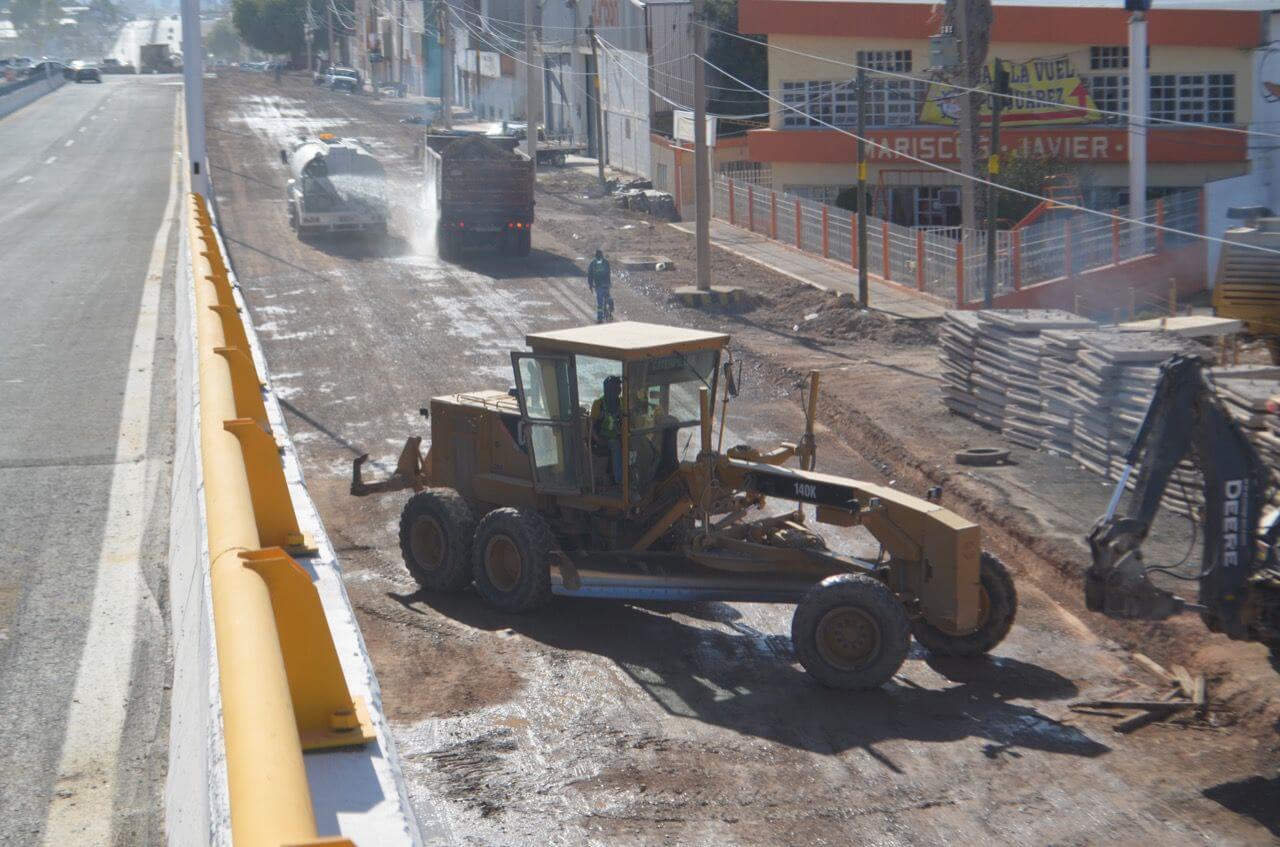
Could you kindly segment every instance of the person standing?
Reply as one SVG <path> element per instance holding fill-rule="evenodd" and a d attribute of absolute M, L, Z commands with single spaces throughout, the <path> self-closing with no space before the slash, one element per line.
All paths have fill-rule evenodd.
<path fill-rule="evenodd" d="M 587 271 L 587 280 L 589 288 L 595 293 L 597 308 L 597 323 L 603 323 L 611 317 L 612 313 L 611 282 L 611 271 L 609 262 L 604 257 L 603 250 L 597 249 L 595 257 L 589 265 Z"/>

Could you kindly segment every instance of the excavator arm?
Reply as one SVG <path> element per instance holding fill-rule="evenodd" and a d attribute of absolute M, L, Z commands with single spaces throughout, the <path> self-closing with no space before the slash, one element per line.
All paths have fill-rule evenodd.
<path fill-rule="evenodd" d="M 1088 535 L 1093 560 L 1085 579 L 1086 606 L 1116 618 L 1160 620 L 1185 610 L 1200 611 L 1209 627 L 1238 639 L 1259 640 L 1259 606 L 1253 588 L 1259 570 L 1269 564 L 1270 552 L 1260 556 L 1259 529 L 1268 480 L 1264 464 L 1216 396 L 1199 357 L 1177 355 L 1165 363 L 1144 420 L 1125 458 L 1126 463 L 1107 510 Z M 1184 458 L 1196 458 L 1204 479 L 1204 538 L 1197 604 L 1190 603 L 1151 583 L 1142 548 L 1175 469 Z M 1125 509 L 1120 508 L 1128 482 L 1137 468 L 1136 484 Z"/>

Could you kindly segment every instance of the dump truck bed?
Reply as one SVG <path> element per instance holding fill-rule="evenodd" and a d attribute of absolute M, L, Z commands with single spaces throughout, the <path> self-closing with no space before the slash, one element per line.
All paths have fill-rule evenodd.
<path fill-rule="evenodd" d="M 424 161 L 427 189 L 434 197 L 442 220 L 447 222 L 462 221 L 479 226 L 503 224 L 511 220 L 533 221 L 534 164 L 524 155 L 510 145 L 476 135 L 455 136 L 429 136 Z"/>

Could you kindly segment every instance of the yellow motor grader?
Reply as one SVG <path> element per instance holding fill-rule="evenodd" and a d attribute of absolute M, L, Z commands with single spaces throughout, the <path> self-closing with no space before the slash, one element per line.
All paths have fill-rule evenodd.
<path fill-rule="evenodd" d="M 484 600 L 501 611 L 522 612 L 541 606 L 554 595 L 639 600 L 706 600 L 797 603 L 791 628 L 795 653 L 807 672 L 825 685 L 849 689 L 875 688 L 890 679 L 905 661 L 911 635 L 933 653 L 965 657 L 988 652 L 1006 636 L 1016 613 L 1016 588 L 1001 562 L 981 550 L 980 527 L 939 505 L 940 489 L 920 498 L 877 484 L 817 472 L 814 427 L 819 381 L 816 371 L 807 380 L 806 428 L 800 440 L 763 451 L 745 445 L 713 450 L 715 401 L 721 396 L 720 439 L 727 402 L 738 392 L 724 334 L 634 322 L 622 322 L 528 335 L 528 351 L 511 354 L 516 387 L 432 398 L 430 449 L 423 454 L 420 437 L 409 438 L 393 475 L 379 483 L 365 483 L 361 474 L 367 455 L 355 459 L 351 491 L 356 495 L 413 488 L 400 520 L 400 545 L 408 570 L 425 591 L 454 593 L 472 585 Z M 818 523 L 867 529 L 881 545 L 875 561 L 833 553 L 806 520 L 806 505 Z"/>

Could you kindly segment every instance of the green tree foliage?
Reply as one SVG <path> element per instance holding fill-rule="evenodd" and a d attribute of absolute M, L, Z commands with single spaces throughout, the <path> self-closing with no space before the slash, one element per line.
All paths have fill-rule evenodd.
<path fill-rule="evenodd" d="M 709 27 L 707 50 L 707 60 L 758 90 L 768 90 L 768 77 L 766 47 L 762 44 L 754 44 L 717 31 L 738 32 L 738 0 L 705 0 L 705 13 Z M 742 85 L 708 68 L 708 86 L 718 86 L 708 90 L 708 111 L 722 114 L 758 114 L 768 111 L 768 101 L 762 96 L 744 90 Z"/>
<path fill-rule="evenodd" d="M 215 22 L 206 39 L 206 50 L 217 58 L 233 58 L 239 55 L 242 43 L 231 23 L 228 19 L 224 18 Z"/>
<path fill-rule="evenodd" d="M 1075 168 L 1071 163 L 1061 158 L 1020 154 L 1016 149 L 1001 157 L 1000 172 L 995 181 L 1000 184 L 1038 195 L 1045 195 L 1046 181 L 1051 176 L 1075 177 Z M 1006 191 L 997 191 L 997 217 L 1015 224 L 1028 214 L 1040 201 Z"/>
<path fill-rule="evenodd" d="M 235 30 L 243 41 L 252 47 L 269 54 L 297 56 L 303 52 L 305 46 L 303 28 L 305 13 L 305 0 L 233 0 L 232 20 Z"/>

